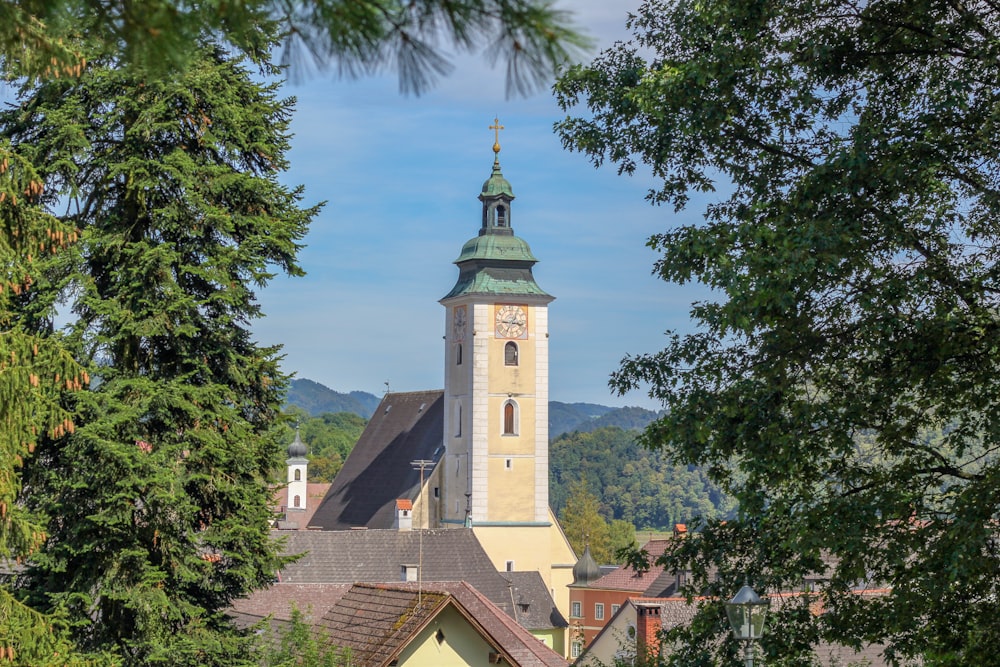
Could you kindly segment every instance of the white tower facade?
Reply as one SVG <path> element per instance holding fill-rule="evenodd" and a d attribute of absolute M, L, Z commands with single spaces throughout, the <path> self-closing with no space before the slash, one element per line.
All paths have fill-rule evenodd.
<path fill-rule="evenodd" d="M 306 446 L 302 441 L 298 429 L 296 429 L 295 439 L 288 449 L 288 457 L 286 461 L 288 475 L 287 484 L 287 500 L 286 505 L 288 512 L 307 509 L 307 482 L 308 463 Z"/>

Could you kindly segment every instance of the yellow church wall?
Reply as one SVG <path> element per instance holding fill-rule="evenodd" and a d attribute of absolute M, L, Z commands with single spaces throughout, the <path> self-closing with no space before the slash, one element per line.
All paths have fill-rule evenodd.
<path fill-rule="evenodd" d="M 535 481 L 534 459 L 503 456 L 489 458 L 488 470 L 491 487 L 488 499 L 488 515 L 491 521 L 518 521 L 523 522 L 532 521 L 534 517 L 533 492 Z"/>
<path fill-rule="evenodd" d="M 572 568 L 577 558 L 554 518 L 550 525 L 519 526 L 515 525 L 487 526 L 473 525 L 473 531 L 496 568 L 502 572 L 506 570 L 508 561 L 514 561 L 513 569 L 517 571 L 538 571 L 552 594 L 558 609 L 568 619 L 570 610 L 568 585 L 572 583 Z"/>
<path fill-rule="evenodd" d="M 510 396 L 517 404 L 517 435 L 503 434 L 503 416 L 505 403 L 510 399 L 505 395 L 498 396 L 490 396 L 487 402 L 488 408 L 488 450 L 490 455 L 512 454 L 517 455 L 535 455 L 535 427 L 536 423 L 534 398 Z"/>
<path fill-rule="evenodd" d="M 436 527 L 440 524 L 441 516 L 441 478 L 443 466 L 438 466 L 427 469 L 424 485 L 420 490 L 413 502 L 412 527 L 415 529 Z M 439 498 L 434 498 L 433 490 L 436 486 L 439 490 Z"/>
<path fill-rule="evenodd" d="M 507 391 L 517 394 L 534 394 L 536 390 L 535 361 L 534 341 L 532 339 L 514 340 L 499 338 L 495 338 L 490 341 L 489 355 L 490 359 L 488 380 L 490 387 L 503 388 Z M 505 362 L 505 347 L 508 342 L 513 342 L 518 345 L 518 366 L 508 366 Z"/>
<path fill-rule="evenodd" d="M 400 654 L 398 664 L 402 667 L 488 667 L 492 647 L 457 609 L 450 605 L 438 614 Z M 439 642 L 437 636 L 439 629 L 443 635 L 443 640 Z"/>

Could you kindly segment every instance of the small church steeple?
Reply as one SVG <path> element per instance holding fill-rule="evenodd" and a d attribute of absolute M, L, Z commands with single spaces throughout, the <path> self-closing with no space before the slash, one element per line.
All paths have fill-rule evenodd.
<path fill-rule="evenodd" d="M 298 426 L 296 426 L 295 439 L 287 448 L 288 457 L 286 461 L 288 468 L 287 488 L 288 492 L 286 506 L 288 510 L 306 510 L 308 491 L 307 480 L 308 463 L 307 454 L 307 448 L 301 437 Z"/>
<path fill-rule="evenodd" d="M 493 148 L 495 155 L 491 176 L 484 182 L 479 198 L 483 205 L 482 227 L 479 235 L 492 234 L 513 235 L 510 218 L 511 205 L 514 195 L 510 184 L 505 178 L 502 173 L 499 161 L 499 155 L 501 148 L 499 141 L 499 131 L 504 128 L 496 117 L 489 129 L 493 129 L 495 133 L 495 141 Z"/>

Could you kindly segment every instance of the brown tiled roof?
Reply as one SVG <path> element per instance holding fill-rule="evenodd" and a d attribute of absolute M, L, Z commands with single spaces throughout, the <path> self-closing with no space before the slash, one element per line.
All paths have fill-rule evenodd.
<path fill-rule="evenodd" d="M 516 618 L 528 629 L 543 629 L 567 626 L 566 620 L 557 611 L 548 591 L 538 573 L 499 573 L 470 528 L 416 531 L 380 530 L 291 532 L 283 534 L 285 554 L 304 554 L 299 560 L 286 566 L 278 575 L 282 583 L 346 583 L 365 582 L 384 583 L 401 582 L 403 565 L 417 565 L 422 551 L 422 581 L 427 582 L 466 581 L 509 615 Z M 521 614 L 517 600 L 528 600 L 528 612 Z"/>
<path fill-rule="evenodd" d="M 662 568 L 655 565 L 654 561 L 663 554 L 670 541 L 669 539 L 650 540 L 644 547 L 649 556 L 650 567 L 645 573 L 640 573 L 628 566 L 619 567 L 608 574 L 590 583 L 587 588 L 626 591 L 653 596 L 660 591 L 648 592 L 659 587 L 661 591 L 667 589 L 669 582 L 675 580 L 675 575 L 666 573 Z"/>
<path fill-rule="evenodd" d="M 350 589 L 351 584 L 283 584 L 279 583 L 268 588 L 256 591 L 247 598 L 235 600 L 230 610 L 230 614 L 235 617 L 241 626 L 250 625 L 269 616 L 278 621 L 290 621 L 293 606 L 312 619 L 318 619 Z"/>
<path fill-rule="evenodd" d="M 448 594 L 424 590 L 419 596 L 417 591 L 370 584 L 356 584 L 316 622 L 315 626 L 324 630 L 331 644 L 341 649 L 349 649 L 351 656 L 351 664 L 356 667 L 374 667 L 386 665 L 399 654 L 422 628 L 434 618 L 451 600 Z"/>
<path fill-rule="evenodd" d="M 452 605 L 513 665 L 520 667 L 565 667 L 567 662 L 519 625 L 466 582 L 423 584 L 418 595 L 417 584 L 356 584 L 315 625 L 328 633 L 331 644 L 351 650 L 352 664 L 358 667 L 381 667 L 390 663 L 425 626 L 446 606 Z"/>
<path fill-rule="evenodd" d="M 687 599 L 683 597 L 638 597 L 629 599 L 629 602 L 636 606 L 654 604 L 658 604 L 661 609 L 661 626 L 666 629 L 689 623 L 697 611 L 697 603 L 688 604 Z"/>
<path fill-rule="evenodd" d="M 308 525 L 325 530 L 343 530 L 357 527 L 389 528 L 394 525 L 396 499 L 416 497 L 421 475 L 410 463 L 415 460 L 439 461 L 443 452 L 443 390 L 386 394 Z"/>
<path fill-rule="evenodd" d="M 619 637 L 603 637 L 612 632 L 614 618 L 620 614 L 627 613 L 626 604 L 634 607 L 648 605 L 658 605 L 661 609 L 660 618 L 662 628 L 668 629 L 690 623 L 698 609 L 698 601 L 705 598 L 695 598 L 690 605 L 685 597 L 631 597 L 590 643 L 591 647 L 602 641 L 622 641 Z M 857 651 L 845 646 L 826 643 L 819 643 L 813 651 L 822 667 L 835 667 L 851 664 L 860 664 L 872 667 L 885 667 L 887 664 L 882 654 L 885 646 L 877 644 L 868 645 Z M 772 594 L 767 597 L 775 604 L 780 605 L 804 593 L 798 592 Z M 858 594 L 868 596 L 877 596 L 886 594 L 886 589 L 858 590 Z M 582 655 L 578 663 L 583 663 L 586 657 Z"/>

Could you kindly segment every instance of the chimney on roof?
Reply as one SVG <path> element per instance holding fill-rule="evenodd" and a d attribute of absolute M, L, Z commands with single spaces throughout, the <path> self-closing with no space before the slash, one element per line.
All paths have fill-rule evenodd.
<path fill-rule="evenodd" d="M 412 530 L 413 516 L 413 504 L 411 499 L 396 499 L 396 515 L 394 523 L 394 527 L 399 531 L 408 531 Z"/>
<path fill-rule="evenodd" d="M 640 660 L 654 660 L 658 657 L 660 650 L 659 632 L 662 628 L 661 609 L 660 604 L 650 604 L 636 603 L 637 616 L 636 627 L 636 653 Z"/>

